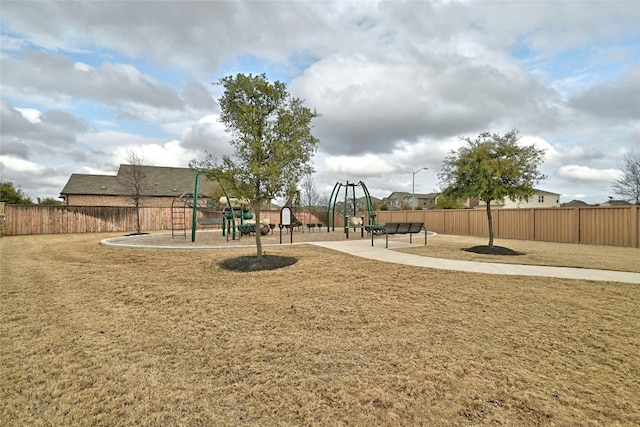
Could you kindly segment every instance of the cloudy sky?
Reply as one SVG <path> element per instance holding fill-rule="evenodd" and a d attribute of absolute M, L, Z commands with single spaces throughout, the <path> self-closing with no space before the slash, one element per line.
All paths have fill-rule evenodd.
<path fill-rule="evenodd" d="M 292 95 L 301 98 L 321 115 L 313 129 L 320 142 L 314 178 L 319 192 L 329 194 L 336 182 L 364 182 L 373 196 L 381 198 L 395 191 L 423 193 L 439 191 L 438 175 L 445 155 L 461 146 L 460 137 L 475 136 L 484 131 L 503 133 L 513 128 L 520 130 L 522 142 L 546 149 L 546 160 L 540 169 L 549 177 L 537 187 L 561 194 L 561 203 L 576 199 L 598 204 L 612 196 L 611 183 L 618 178 L 625 152 L 640 151 L 640 1 L 268 1 L 184 1 L 38 2 L 3 0 L 0 4 L 1 34 L 1 137 L 0 162 L 2 181 L 11 181 L 32 198 L 57 197 L 72 173 L 114 174 L 131 148 L 155 166 L 187 167 L 190 159 L 202 159 L 205 151 L 222 154 L 231 153 L 224 127 L 218 122 L 220 87 L 212 84 L 224 76 L 239 73 L 265 73 L 270 80 L 285 81 Z"/>

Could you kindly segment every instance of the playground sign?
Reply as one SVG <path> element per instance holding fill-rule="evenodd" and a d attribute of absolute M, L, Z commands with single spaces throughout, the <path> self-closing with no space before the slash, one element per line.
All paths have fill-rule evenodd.
<path fill-rule="evenodd" d="M 291 227 L 291 220 L 292 216 L 291 207 L 286 207 L 281 208 L 280 215 L 280 222 L 279 226 L 280 230 L 280 244 L 282 244 L 282 229 L 285 227 L 289 228 L 290 242 L 293 243 L 293 231 Z"/>

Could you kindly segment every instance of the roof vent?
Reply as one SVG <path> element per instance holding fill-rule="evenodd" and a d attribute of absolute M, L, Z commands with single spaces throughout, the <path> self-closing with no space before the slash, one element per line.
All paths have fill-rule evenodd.
<path fill-rule="evenodd" d="M 99 187 L 103 190 L 107 190 L 105 189 L 108 187 L 104 186 Z"/>

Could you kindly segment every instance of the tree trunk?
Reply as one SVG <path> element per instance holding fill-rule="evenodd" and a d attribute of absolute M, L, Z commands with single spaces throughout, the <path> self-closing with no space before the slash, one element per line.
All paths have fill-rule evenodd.
<path fill-rule="evenodd" d="M 141 232 L 140 217 L 140 212 L 139 199 L 137 198 L 135 199 L 136 219 L 136 230 L 137 234 L 140 234 Z"/>
<path fill-rule="evenodd" d="M 256 242 L 257 254 L 257 258 L 261 258 L 263 254 L 262 251 L 261 237 L 260 228 L 260 210 L 258 209 L 254 209 L 255 215 L 255 222 L 256 220 L 255 229 Z"/>
<path fill-rule="evenodd" d="M 488 222 L 489 240 L 488 246 L 493 248 L 494 233 L 493 229 L 492 214 L 490 205 L 491 201 L 487 201 L 486 208 Z"/>

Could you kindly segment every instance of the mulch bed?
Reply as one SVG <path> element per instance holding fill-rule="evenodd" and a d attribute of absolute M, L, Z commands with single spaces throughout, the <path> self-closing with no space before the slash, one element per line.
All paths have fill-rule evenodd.
<path fill-rule="evenodd" d="M 469 248 L 465 248 L 462 250 L 469 252 L 480 254 L 489 255 L 501 255 L 512 256 L 525 255 L 525 253 L 516 251 L 509 248 L 500 246 L 495 246 L 482 245 L 478 246 L 474 246 Z"/>

